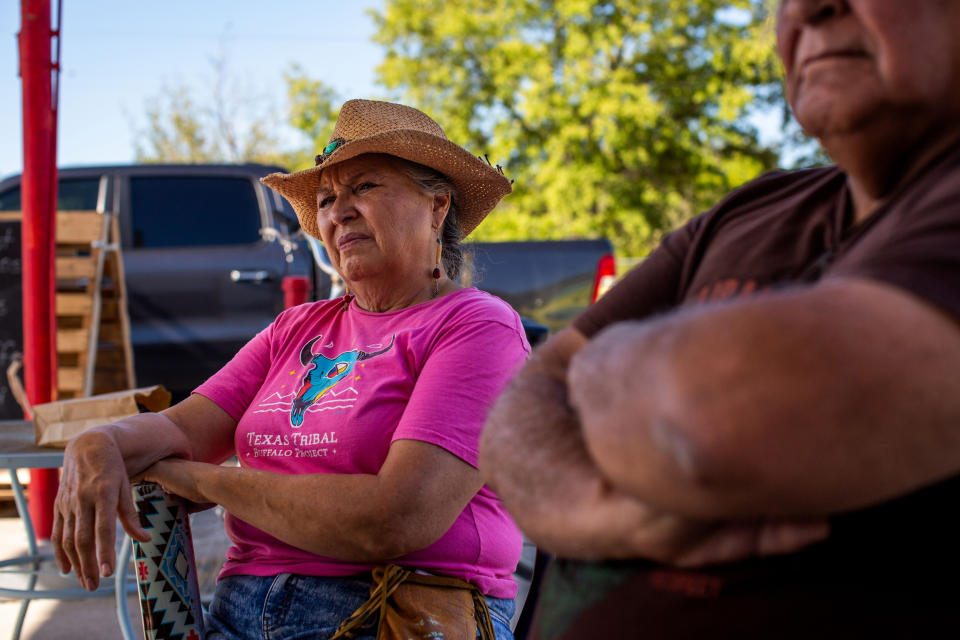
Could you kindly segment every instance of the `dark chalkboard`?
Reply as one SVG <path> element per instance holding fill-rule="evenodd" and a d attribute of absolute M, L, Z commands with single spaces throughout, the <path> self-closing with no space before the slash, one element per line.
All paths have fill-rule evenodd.
<path fill-rule="evenodd" d="M 21 223 L 6 214 L 0 220 L 0 419 L 23 419 L 23 412 L 14 398 L 7 383 L 6 371 L 14 354 L 22 350 L 22 276 L 21 253 Z"/>

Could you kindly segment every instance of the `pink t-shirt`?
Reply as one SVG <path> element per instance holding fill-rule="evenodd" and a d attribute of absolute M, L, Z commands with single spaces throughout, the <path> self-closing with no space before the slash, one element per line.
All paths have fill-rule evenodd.
<path fill-rule="evenodd" d="M 352 302 L 345 312 L 340 299 L 306 304 L 287 310 L 248 343 L 227 365 L 194 391 L 216 403 L 239 422 L 234 439 L 241 466 L 288 474 L 326 473 L 377 474 L 394 440 L 413 439 L 437 445 L 476 467 L 479 436 L 490 405 L 530 352 L 520 320 L 506 302 L 473 288 L 466 288 L 429 302 L 387 313 L 366 312 Z M 475 495 L 449 530 L 432 545 L 393 561 L 397 564 L 469 580 L 490 596 L 512 598 L 517 590 L 512 578 L 521 550 L 521 535 L 495 494 L 485 486 Z M 293 547 L 229 514 L 225 523 L 232 542 L 221 577 L 239 574 L 264 576 L 287 572 L 310 575 L 343 576 L 370 570 L 373 565 L 327 558 Z"/>

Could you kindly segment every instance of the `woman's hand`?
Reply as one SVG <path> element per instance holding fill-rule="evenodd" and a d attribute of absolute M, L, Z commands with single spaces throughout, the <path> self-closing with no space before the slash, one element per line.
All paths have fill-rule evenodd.
<path fill-rule="evenodd" d="M 231 455 L 235 420 L 211 401 L 201 396 L 194 395 L 162 413 L 142 413 L 87 431 L 73 439 L 66 449 L 60 489 L 55 504 L 54 524 L 51 539 L 56 560 L 64 573 L 73 569 L 84 588 L 95 590 L 101 576 L 110 576 L 115 568 L 115 520 L 118 516 L 124 529 L 134 539 L 146 541 L 151 537 L 140 525 L 133 501 L 130 478 L 140 474 L 158 460 L 172 456 L 220 461 Z"/>
<path fill-rule="evenodd" d="M 118 517 L 124 529 L 132 538 L 143 541 L 149 540 L 150 536 L 141 526 L 133 502 L 130 483 L 119 448 L 113 438 L 97 430 L 91 430 L 73 439 L 66 449 L 59 491 L 55 501 L 54 520 L 51 538 L 55 558 L 61 570 L 65 573 L 73 569 L 82 586 L 91 591 L 98 587 L 100 577 L 111 576 L 115 567 L 115 522 Z"/>
<path fill-rule="evenodd" d="M 188 461 L 181 458 L 171 457 L 157 462 L 145 471 L 142 479 L 159 485 L 168 493 L 178 496 L 188 502 L 188 511 L 193 512 L 210 508 L 214 506 L 200 491 L 196 482 L 198 472 L 216 467 L 216 465 Z"/>

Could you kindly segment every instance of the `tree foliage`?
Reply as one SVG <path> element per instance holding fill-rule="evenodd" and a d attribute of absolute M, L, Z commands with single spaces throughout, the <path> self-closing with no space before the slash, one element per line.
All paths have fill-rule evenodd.
<path fill-rule="evenodd" d="M 379 80 L 400 99 L 433 115 L 454 141 L 502 166 L 515 181 L 514 191 L 475 234 L 482 239 L 549 238 L 608 236 L 622 254 L 643 255 L 664 231 L 713 204 L 730 189 L 776 164 L 777 149 L 763 147 L 747 116 L 759 105 L 782 106 L 783 100 L 767 0 L 613 0 L 459 0 L 387 0 L 382 11 L 372 13 L 377 26 L 375 40 L 386 47 L 386 59 L 378 69 Z"/>
<path fill-rule="evenodd" d="M 251 90 L 242 88 L 229 73 L 225 57 L 221 55 L 211 60 L 213 75 L 208 94 L 193 90 L 186 84 L 167 86 L 146 102 L 146 126 L 139 131 L 135 141 L 135 158 L 137 162 L 199 163 L 204 162 L 245 162 L 282 163 L 288 159 L 279 149 L 277 134 L 278 119 L 274 116 L 268 100 L 258 96 Z"/>
<path fill-rule="evenodd" d="M 223 57 L 213 60 L 214 77 L 207 92 L 193 90 L 186 85 L 167 86 L 146 102 L 146 126 L 138 131 L 135 141 L 136 162 L 202 163 L 207 162 L 257 162 L 282 165 L 292 171 L 313 166 L 316 152 L 325 146 L 332 132 L 341 98 L 321 81 L 309 78 L 300 66 L 293 64 L 283 75 L 287 88 L 287 116 L 285 120 L 274 115 L 267 102 L 248 89 L 244 91 L 228 71 Z M 283 129 L 296 131 L 301 140 L 280 142 Z"/>
<path fill-rule="evenodd" d="M 337 113 L 337 106 L 341 100 L 335 92 L 321 81 L 309 78 L 300 66 L 294 64 L 284 76 L 287 86 L 290 125 L 306 137 L 306 145 L 302 150 L 288 153 L 288 165 L 291 169 L 298 170 L 314 166 L 314 156 L 327 145 L 332 133 Z"/>

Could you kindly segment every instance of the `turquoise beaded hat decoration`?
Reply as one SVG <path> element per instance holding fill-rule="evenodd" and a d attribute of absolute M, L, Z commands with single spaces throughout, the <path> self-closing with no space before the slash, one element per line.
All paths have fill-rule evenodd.
<path fill-rule="evenodd" d="M 305 232 L 318 238 L 316 195 L 320 176 L 325 168 L 363 154 L 388 154 L 430 167 L 447 177 L 455 187 L 460 211 L 458 219 L 463 237 L 467 236 L 511 189 L 511 181 L 504 176 L 500 167 L 472 154 L 449 140 L 440 126 L 428 116 L 417 109 L 394 103 L 365 100 L 350 100 L 342 106 L 330 140 L 315 158 L 316 167 L 289 174 L 275 173 L 262 178 L 262 182 L 279 193 L 291 203 Z"/>
<path fill-rule="evenodd" d="M 339 146 L 346 141 L 342 138 L 337 138 L 330 141 L 324 148 L 321 154 L 315 155 L 315 166 L 323 164 L 326 160 Z"/>

